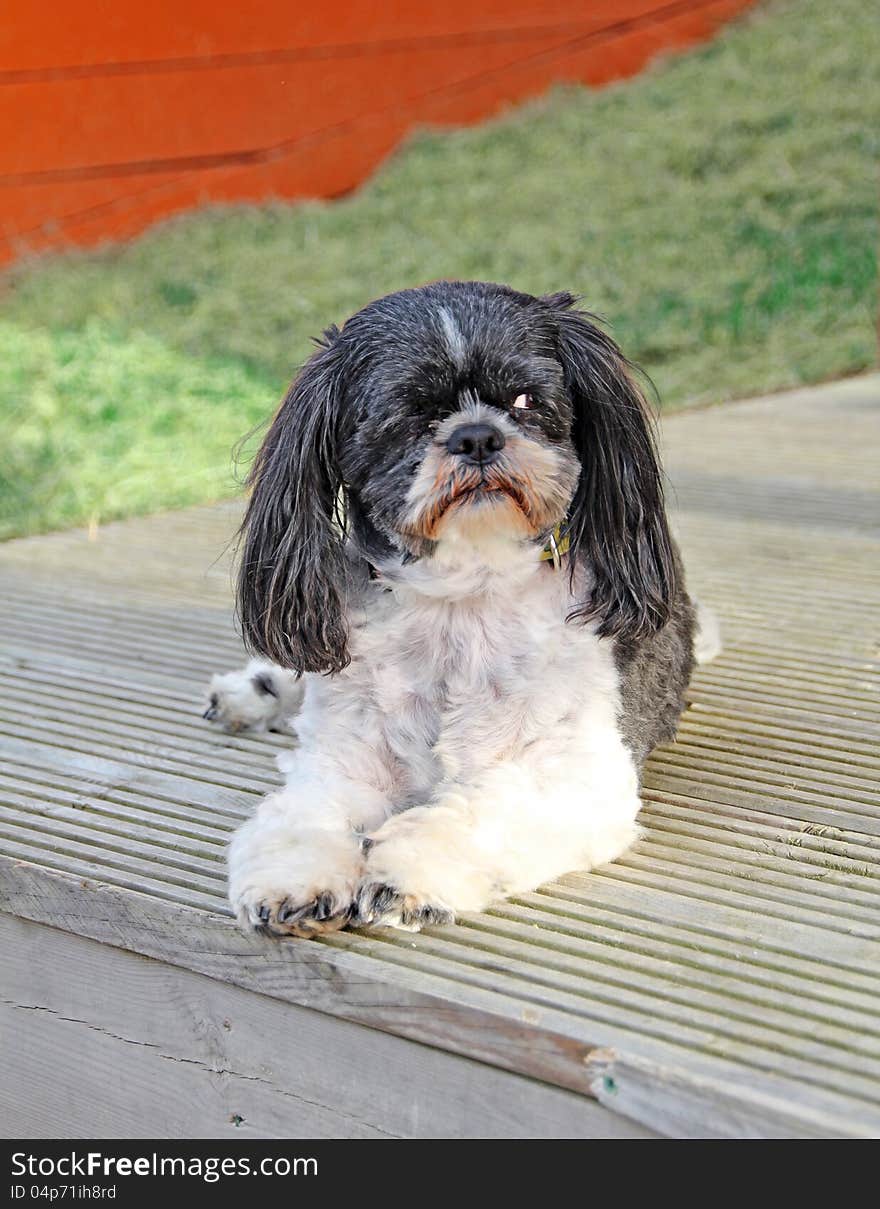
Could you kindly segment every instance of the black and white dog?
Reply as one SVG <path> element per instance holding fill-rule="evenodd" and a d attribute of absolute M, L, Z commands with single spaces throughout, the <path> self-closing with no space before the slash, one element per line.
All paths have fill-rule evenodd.
<path fill-rule="evenodd" d="M 239 613 L 246 643 L 262 658 L 212 682 L 206 716 L 231 729 L 293 728 L 300 742 L 280 759 L 287 786 L 265 799 L 233 838 L 229 855 L 230 898 L 242 924 L 278 935 L 310 936 L 347 925 L 418 926 L 445 921 L 573 870 L 586 870 L 619 857 L 638 836 L 639 770 L 654 744 L 674 736 L 694 658 L 695 618 L 667 521 L 649 416 L 621 351 L 565 293 L 538 298 L 489 283 L 443 282 L 382 297 L 327 334 L 283 401 L 253 466 L 239 580 Z"/>

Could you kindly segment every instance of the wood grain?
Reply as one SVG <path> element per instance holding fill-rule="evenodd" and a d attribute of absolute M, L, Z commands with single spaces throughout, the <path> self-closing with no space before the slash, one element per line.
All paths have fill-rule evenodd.
<path fill-rule="evenodd" d="M 126 952 L 1 914 L 0 939 L 5 959 L 0 1018 L 16 1042 L 5 1051 L 6 1072 L 0 1087 L 0 1130 L 6 1137 L 142 1137 L 146 1126 L 151 1137 L 375 1138 L 398 1137 L 647 1137 L 651 1132 L 580 1096 L 389 1035 L 379 1033 Z"/>

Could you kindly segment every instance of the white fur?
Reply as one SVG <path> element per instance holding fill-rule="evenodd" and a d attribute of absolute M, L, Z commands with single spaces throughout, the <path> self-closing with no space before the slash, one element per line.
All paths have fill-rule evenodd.
<path fill-rule="evenodd" d="M 480 910 L 499 897 L 528 890 L 571 869 L 587 869 L 617 858 L 637 836 L 638 789 L 635 765 L 619 734 L 618 680 L 611 640 L 600 640 L 591 627 L 564 624 L 571 602 L 567 577 L 540 560 L 536 544 L 491 526 L 481 532 L 451 516 L 432 557 L 389 569 L 370 585 L 361 615 L 353 617 L 350 666 L 334 676 L 306 675 L 303 708 L 294 723 L 300 745 L 280 759 L 287 787 L 266 800 L 231 842 L 229 866 L 231 899 L 241 921 L 286 929 L 279 903 L 307 904 L 326 892 L 341 911 L 357 894 L 362 922 L 418 927 L 420 910 L 435 915 Z M 394 902 L 376 891 L 383 886 L 398 892 Z"/>
<path fill-rule="evenodd" d="M 224 729 L 233 733 L 245 730 L 257 733 L 272 730 L 287 730 L 291 719 L 302 705 L 304 686 L 295 674 L 261 659 L 252 659 L 243 669 L 213 676 L 205 695 L 205 715 Z M 273 685 L 274 693 L 260 692 L 256 686 L 256 677 L 263 675 Z"/>
<path fill-rule="evenodd" d="M 446 348 L 454 364 L 459 365 L 463 364 L 466 355 L 467 347 L 464 337 L 453 316 L 447 308 L 441 307 L 437 312 L 439 317 Z"/>

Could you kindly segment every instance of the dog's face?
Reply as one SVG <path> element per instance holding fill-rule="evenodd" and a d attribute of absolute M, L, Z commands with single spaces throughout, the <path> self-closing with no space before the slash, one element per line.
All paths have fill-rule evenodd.
<path fill-rule="evenodd" d="M 643 402 L 614 343 L 573 307 L 569 294 L 540 299 L 490 284 L 451 282 L 405 291 L 374 301 L 326 339 L 290 389 L 254 465 L 239 589 L 239 609 L 246 638 L 256 652 L 299 670 L 339 670 L 347 661 L 344 601 L 347 566 L 342 551 L 344 529 L 365 560 L 431 558 L 439 542 L 451 536 L 542 543 L 556 525 L 564 525 L 570 539 L 571 563 L 590 562 L 591 600 L 575 603 L 573 615 L 598 617 L 600 633 L 637 636 L 665 622 L 674 575 L 657 468 Z"/>
<path fill-rule="evenodd" d="M 445 286 L 393 295 L 370 306 L 348 323 L 337 341 L 358 351 L 344 375 L 345 417 L 339 436 L 339 469 L 349 497 L 354 501 L 355 537 L 370 552 L 370 526 L 407 555 L 429 557 L 435 543 L 452 533 L 540 540 L 565 517 L 578 482 L 581 464 L 572 440 L 573 410 L 560 361 L 555 356 L 548 309 L 538 302 L 524 303 L 521 296 Z"/>

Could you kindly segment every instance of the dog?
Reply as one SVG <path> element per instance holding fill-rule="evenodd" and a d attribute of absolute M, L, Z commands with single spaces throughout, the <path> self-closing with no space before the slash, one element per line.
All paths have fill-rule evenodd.
<path fill-rule="evenodd" d="M 401 291 L 371 302 L 339 328 L 330 327 L 290 388 L 255 458 L 242 534 L 237 609 L 245 642 L 256 657 L 244 670 L 213 678 L 205 716 L 232 731 L 294 729 L 299 744 L 278 759 L 287 784 L 261 802 L 229 847 L 229 894 L 241 926 L 277 936 L 311 937 L 344 927 L 441 925 L 564 874 L 613 862 L 637 839 L 641 768 L 655 744 L 674 737 L 695 659 L 696 616 L 669 528 L 649 409 L 621 350 L 569 292 L 537 298 L 497 284 L 449 281 Z"/>

